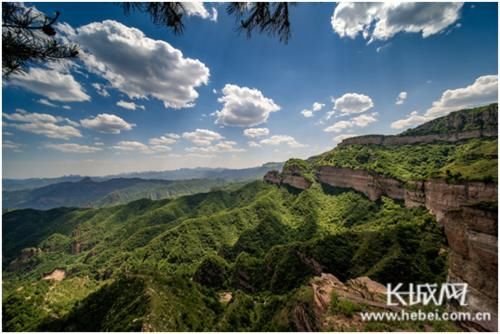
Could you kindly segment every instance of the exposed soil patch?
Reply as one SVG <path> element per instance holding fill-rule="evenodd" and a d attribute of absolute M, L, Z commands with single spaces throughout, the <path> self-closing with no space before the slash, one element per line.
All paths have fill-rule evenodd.
<path fill-rule="evenodd" d="M 65 277 L 65 271 L 61 269 L 55 269 L 51 274 L 47 275 L 42 278 L 43 280 L 47 280 L 62 281 Z"/>

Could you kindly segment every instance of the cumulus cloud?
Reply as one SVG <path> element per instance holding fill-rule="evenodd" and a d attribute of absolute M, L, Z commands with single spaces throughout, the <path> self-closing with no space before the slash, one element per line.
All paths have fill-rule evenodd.
<path fill-rule="evenodd" d="M 431 117 L 437 117 L 445 115 L 452 111 L 479 105 L 498 101 L 498 75 L 486 75 L 477 78 L 472 84 L 463 88 L 451 89 L 446 90 L 442 95 L 441 98 L 433 103 L 431 108 L 426 111 L 426 116 Z"/>
<path fill-rule="evenodd" d="M 131 130 L 136 124 L 126 122 L 126 121 L 116 115 L 103 113 L 98 115 L 94 117 L 83 119 L 80 122 L 83 127 L 98 131 L 98 132 L 112 134 L 118 134 L 122 131 Z"/>
<path fill-rule="evenodd" d="M 449 26 L 455 23 L 460 17 L 460 13 L 463 3 L 420 3 L 402 2 L 398 3 L 394 2 L 374 3 L 354 3 L 345 2 L 337 4 L 331 19 L 331 24 L 333 29 L 339 36 L 344 37 L 355 38 L 360 34 L 370 42 L 377 40 L 388 40 L 398 33 L 402 32 L 413 33 L 421 33 L 423 38 L 436 34 L 444 30 Z"/>
<path fill-rule="evenodd" d="M 86 94 L 81 86 L 70 73 L 63 73 L 57 70 L 40 68 L 31 68 L 25 73 L 17 73 L 12 75 L 9 84 L 21 87 L 35 93 L 47 97 L 50 101 L 73 102 L 77 102 L 90 101 L 90 97 Z"/>
<path fill-rule="evenodd" d="M 313 111 L 306 109 L 305 109 L 301 111 L 301 114 L 306 118 L 308 118 L 313 117 L 314 113 L 313 115 Z"/>
<path fill-rule="evenodd" d="M 175 135 L 176 136 L 172 137 L 171 134 L 166 134 L 166 135 L 155 138 L 153 138 L 149 139 L 149 143 L 152 145 L 170 145 L 176 143 L 179 136 Z"/>
<path fill-rule="evenodd" d="M 326 105 L 318 102 L 314 102 L 311 109 L 305 109 L 301 111 L 301 114 L 306 118 L 308 118 L 313 117 L 314 113 L 319 111 Z"/>
<path fill-rule="evenodd" d="M 347 93 L 335 100 L 334 108 L 339 111 L 345 114 L 361 113 L 366 111 L 373 107 L 374 105 L 372 100 L 369 96 L 361 94 L 355 93 Z"/>
<path fill-rule="evenodd" d="M 419 115 L 417 111 L 414 111 L 409 114 L 407 118 L 399 120 L 396 121 L 391 123 L 391 128 L 397 129 L 401 129 L 417 125 L 423 123 L 428 120 L 430 119 L 423 115 Z"/>
<path fill-rule="evenodd" d="M 354 125 L 349 121 L 339 121 L 324 129 L 325 132 L 334 132 L 338 133 L 344 130 L 352 127 Z"/>
<path fill-rule="evenodd" d="M 244 130 L 244 135 L 247 137 L 254 138 L 266 136 L 269 134 L 269 129 L 267 128 L 249 128 Z"/>
<path fill-rule="evenodd" d="M 61 122 L 72 122 L 71 120 L 60 117 L 58 117 L 48 114 L 34 113 L 30 113 L 22 109 L 16 109 L 15 113 L 11 114 L 3 113 L 3 117 L 8 120 L 15 122 L 13 123 L 8 123 L 4 122 L 4 125 L 12 127 L 23 131 L 45 136 L 50 138 L 63 139 L 68 139 L 72 137 L 82 137 L 81 133 L 76 127 L 69 125 L 60 125 Z"/>
<path fill-rule="evenodd" d="M 241 126 L 239 127 L 254 126 L 266 122 L 271 113 L 280 110 L 280 106 L 276 104 L 273 100 L 264 96 L 260 90 L 246 87 L 241 87 L 231 84 L 226 84 L 222 90 L 223 96 L 218 98 L 218 102 L 223 103 L 223 108 L 215 112 L 216 120 L 216 124 L 231 126 Z"/>
<path fill-rule="evenodd" d="M 2 148 L 4 149 L 11 150 L 15 152 L 21 152 L 21 147 L 24 145 L 17 143 L 16 143 L 10 140 L 3 140 L 2 143 Z"/>
<path fill-rule="evenodd" d="M 401 92 L 400 92 L 396 100 L 395 104 L 398 105 L 402 105 L 405 101 L 407 97 L 407 92 L 403 91 Z"/>
<path fill-rule="evenodd" d="M 46 99 L 40 99 L 36 101 L 39 102 L 37 103 L 44 105 L 52 107 L 58 107 L 57 105 L 53 103 Z"/>
<path fill-rule="evenodd" d="M 191 132 L 184 132 L 182 135 L 183 138 L 186 139 L 194 144 L 198 146 L 207 146 L 211 145 L 214 141 L 216 141 L 224 139 L 224 137 L 218 133 L 210 130 L 204 129 L 196 129 L 195 131 Z"/>
<path fill-rule="evenodd" d="M 246 150 L 236 147 L 237 143 L 233 141 L 227 141 L 223 140 L 214 145 L 199 147 L 201 146 L 193 147 L 189 147 L 185 149 L 187 152 L 201 154 L 213 154 L 217 153 L 238 152 L 242 152 Z"/>
<path fill-rule="evenodd" d="M 405 118 L 396 121 L 391 124 L 391 128 L 400 129 L 417 125 L 438 117 L 444 116 L 451 112 L 498 101 L 498 75 L 486 75 L 477 78 L 474 82 L 466 87 L 446 90 L 441 96 L 439 100 L 433 102 L 431 107 L 424 114 L 420 114 L 415 110 Z"/>
<path fill-rule="evenodd" d="M 104 97 L 106 97 L 110 96 L 109 92 L 106 90 L 104 85 L 97 83 L 92 83 L 93 88 L 94 87 L 98 94 Z"/>
<path fill-rule="evenodd" d="M 344 140 L 345 139 L 358 136 L 357 134 L 343 134 L 341 135 L 335 136 L 333 139 L 334 142 L 338 143 Z"/>
<path fill-rule="evenodd" d="M 141 30 L 129 27 L 112 20 L 106 20 L 102 22 L 94 22 L 78 28 L 73 34 L 69 33 L 67 37 L 80 45 L 82 49 L 81 57 L 88 70 L 100 75 L 109 82 L 109 86 L 114 88 L 125 94 L 131 99 L 152 97 L 161 100 L 166 108 L 185 108 L 194 106 L 194 102 L 198 97 L 197 87 L 208 84 L 209 74 L 209 69 L 199 60 L 184 57 L 181 51 L 173 47 L 167 42 L 146 37 Z"/>
<path fill-rule="evenodd" d="M 208 19 L 212 21 L 217 22 L 218 14 L 217 9 L 213 7 L 211 9 L 211 13 L 207 10 L 203 3 L 204 2 L 196 1 L 193 1 L 189 2 L 184 2 L 182 3 L 184 10 L 188 16 L 196 16 L 200 17 L 204 19 Z"/>
<path fill-rule="evenodd" d="M 145 110 L 145 106 L 144 105 L 140 105 L 133 102 L 129 102 L 121 100 L 117 102 L 116 105 L 125 109 L 132 110 L 140 109 Z"/>
<path fill-rule="evenodd" d="M 261 147 L 261 146 L 258 142 L 254 141 L 250 141 L 247 143 L 249 147 Z"/>
<path fill-rule="evenodd" d="M 148 154 L 158 153 L 171 151 L 171 148 L 168 146 L 160 144 L 147 145 L 138 141 L 121 141 L 112 147 L 115 149 L 120 151 L 135 152 L 141 153 Z"/>
<path fill-rule="evenodd" d="M 261 145 L 268 145 L 275 146 L 283 144 L 285 144 L 292 148 L 298 148 L 305 147 L 307 146 L 296 141 L 294 137 L 286 135 L 274 135 L 270 137 L 262 140 L 260 142 Z"/>
<path fill-rule="evenodd" d="M 95 152 L 103 150 L 102 149 L 102 148 L 85 145 L 82 145 L 74 143 L 65 143 L 63 144 L 46 144 L 45 147 L 63 152 L 68 153 L 91 153 Z"/>
<path fill-rule="evenodd" d="M 354 117 L 351 120 L 351 124 L 352 122 L 353 126 L 360 127 L 365 127 L 374 122 L 377 120 L 376 117 L 377 113 L 372 113 L 370 114 L 365 114 Z"/>
<path fill-rule="evenodd" d="M 333 132 L 338 133 L 344 130 L 349 129 L 355 127 L 365 127 L 374 122 L 377 121 L 377 113 L 373 113 L 369 114 L 365 114 L 354 117 L 349 120 L 345 120 L 337 122 L 328 127 L 323 130 L 326 132 Z"/>

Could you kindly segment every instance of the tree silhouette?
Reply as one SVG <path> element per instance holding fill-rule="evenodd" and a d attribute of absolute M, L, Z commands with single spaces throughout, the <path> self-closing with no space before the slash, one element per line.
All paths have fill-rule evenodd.
<path fill-rule="evenodd" d="M 19 3 L 10 3 L 4 2 L 2 5 L 2 49 L 3 54 L 2 59 L 2 74 L 8 77 L 11 73 L 22 72 L 29 66 L 35 63 L 54 61 L 67 58 L 75 58 L 78 54 L 78 49 L 76 45 L 68 45 L 55 39 L 56 31 L 53 26 L 59 17 L 59 11 L 52 17 L 47 16 L 34 8 L 29 8 Z"/>
<path fill-rule="evenodd" d="M 228 3 L 226 10 L 228 14 L 235 16 L 238 23 L 237 31 L 245 31 L 249 38 L 254 30 L 259 30 L 260 33 L 266 33 L 272 36 L 278 36 L 280 41 L 287 43 L 291 34 L 289 16 L 289 3 L 281 2 L 270 3 L 266 2 L 247 3 L 241 2 Z M 122 4 L 126 14 L 134 10 L 149 14 L 152 20 L 155 24 L 167 26 L 172 29 L 175 34 L 180 34 L 184 31 L 183 17 L 187 12 L 183 3 L 179 2 L 128 2 Z"/>

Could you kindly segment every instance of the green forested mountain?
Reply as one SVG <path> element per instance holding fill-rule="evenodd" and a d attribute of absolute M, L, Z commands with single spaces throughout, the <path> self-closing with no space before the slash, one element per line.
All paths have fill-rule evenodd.
<path fill-rule="evenodd" d="M 159 200 L 142 199 L 121 205 L 98 208 L 57 208 L 45 211 L 29 209 L 8 212 L 3 215 L 3 325 L 7 331 L 192 331 L 241 331 L 368 330 L 379 331 L 402 330 L 458 330 L 450 322 L 374 322 L 367 324 L 353 321 L 353 313 L 379 306 L 375 303 L 353 302 L 331 294 L 327 305 L 320 305 L 310 278 L 330 273 L 349 286 L 355 278 L 366 282 L 366 277 L 380 283 L 439 283 L 447 280 L 448 248 L 442 227 L 424 207 L 405 207 L 404 203 L 385 197 L 372 201 L 358 192 L 328 186 L 317 181 L 318 168 L 331 165 L 375 172 L 403 181 L 437 178 L 451 183 L 475 180 L 491 183 L 497 181 L 497 138 L 475 138 L 453 143 L 440 142 L 408 145 L 344 145 L 307 160 L 291 159 L 285 164 L 282 174 L 275 172 L 270 177 L 280 178 L 276 185 L 258 181 L 221 188 L 209 192 Z"/>
<path fill-rule="evenodd" d="M 21 210 L 3 214 L 4 254 L 4 327 L 9 330 L 139 330 L 145 328 L 157 330 L 296 330 L 291 314 L 294 304 L 312 302 L 300 292 L 308 278 L 317 273 L 318 268 L 344 279 L 367 275 L 380 282 L 444 281 L 446 254 L 441 251 L 444 244 L 443 235 L 432 216 L 423 209 L 408 209 L 387 198 L 375 204 L 358 193 L 323 188 L 318 184 L 301 193 L 256 181 L 233 191 L 218 191 L 161 201 L 141 200 L 125 205 L 99 209 L 55 209 L 47 211 Z M 64 270 L 66 277 L 59 283 L 40 279 L 55 269 Z M 232 292 L 232 302 L 226 306 L 219 301 L 219 292 Z"/>
<path fill-rule="evenodd" d="M 59 207 L 98 207 L 122 204 L 142 198 L 155 199 L 161 199 L 207 191 L 228 183 L 221 179 L 198 179 L 173 181 L 161 180 L 148 180 L 136 178 L 119 178 L 100 181 L 95 181 L 88 177 L 75 182 L 61 182 L 38 188 L 3 192 L 3 209 L 31 208 L 44 210 Z"/>

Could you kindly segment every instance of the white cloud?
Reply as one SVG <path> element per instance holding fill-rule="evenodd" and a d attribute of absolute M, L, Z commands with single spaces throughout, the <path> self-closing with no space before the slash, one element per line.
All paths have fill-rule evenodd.
<path fill-rule="evenodd" d="M 11 121 L 24 122 L 41 122 L 56 123 L 62 120 L 62 118 L 54 116 L 49 114 L 35 113 L 30 113 L 23 109 L 16 109 L 15 113 L 11 114 L 3 113 L 3 117 Z"/>
<path fill-rule="evenodd" d="M 312 111 L 316 112 L 321 110 L 321 109 L 326 105 L 321 103 L 315 102 L 314 102 L 312 107 Z"/>
<path fill-rule="evenodd" d="M 67 105 L 63 105 L 62 108 L 67 110 L 71 110 L 72 109 L 71 106 Z"/>
<path fill-rule="evenodd" d="M 354 117 L 351 119 L 352 125 L 358 127 L 365 127 L 374 122 L 377 120 L 376 117 L 377 113 L 372 113 L 370 114 L 365 114 Z"/>
<path fill-rule="evenodd" d="M 74 102 L 90 101 L 90 97 L 84 91 L 79 83 L 74 78 L 70 73 L 63 73 L 53 69 L 31 68 L 25 73 L 17 73 L 12 75 L 9 84 L 22 87 L 37 94 L 44 96 L 53 101 Z"/>
<path fill-rule="evenodd" d="M 57 105 L 50 102 L 49 100 L 45 99 L 40 99 L 38 100 L 37 101 L 37 102 L 43 105 L 44 105 L 52 107 L 58 107 Z"/>
<path fill-rule="evenodd" d="M 4 122 L 4 125 L 16 128 L 23 131 L 45 136 L 50 138 L 63 139 L 68 139 L 72 137 L 82 137 L 80 131 L 73 126 L 56 124 L 63 122 L 72 122 L 71 120 L 60 117 L 58 117 L 48 114 L 34 113 L 30 113 L 22 109 L 16 109 L 16 112 L 12 114 L 3 113 L 3 117 L 8 120 L 20 123 L 8 123 Z"/>
<path fill-rule="evenodd" d="M 376 117 L 378 113 L 373 113 L 369 114 L 365 114 L 354 117 L 349 120 L 345 120 L 337 122 L 330 126 L 324 129 L 325 132 L 333 132 L 338 133 L 350 128 L 357 127 L 365 127 L 374 122 L 377 121 Z"/>
<path fill-rule="evenodd" d="M 269 129 L 267 128 L 249 128 L 244 130 L 244 135 L 248 137 L 253 138 L 261 137 L 269 135 Z"/>
<path fill-rule="evenodd" d="M 231 126 L 254 126 L 266 122 L 271 113 L 280 110 L 280 106 L 276 105 L 273 100 L 264 96 L 260 90 L 245 87 L 241 87 L 231 84 L 226 84 L 222 91 L 223 96 L 218 98 L 218 102 L 223 103 L 223 108 L 215 112 L 216 120 L 216 124 Z"/>
<path fill-rule="evenodd" d="M 128 102 L 121 100 L 116 103 L 117 106 L 127 109 L 132 110 L 140 109 L 145 110 L 145 106 L 143 105 L 139 105 L 133 102 Z"/>
<path fill-rule="evenodd" d="M 250 141 L 247 143 L 249 147 L 261 147 L 261 145 L 255 141 Z"/>
<path fill-rule="evenodd" d="M 328 127 L 323 130 L 326 132 L 334 132 L 338 133 L 353 126 L 352 122 L 348 121 L 339 121 Z"/>
<path fill-rule="evenodd" d="M 314 112 L 320 111 L 320 110 L 326 105 L 318 102 L 314 102 L 311 109 L 305 109 L 301 111 L 301 113 L 305 118 L 309 118 L 314 116 Z"/>
<path fill-rule="evenodd" d="M 306 118 L 314 117 L 313 116 L 313 112 L 311 110 L 305 109 L 301 111 L 301 114 Z"/>
<path fill-rule="evenodd" d="M 228 152 L 242 152 L 246 150 L 239 148 L 236 147 L 237 143 L 233 141 L 225 141 L 223 140 L 217 143 L 218 144 L 208 146 L 200 147 L 199 146 L 195 147 L 190 147 L 185 149 L 187 152 L 201 154 L 227 153 Z"/>
<path fill-rule="evenodd" d="M 199 94 L 195 89 L 201 85 L 207 85 L 209 77 L 209 69 L 199 60 L 184 57 L 181 51 L 173 47 L 167 42 L 146 37 L 141 30 L 128 27 L 118 22 L 110 20 L 88 24 L 77 29 L 75 35 L 69 37 L 82 47 L 81 58 L 88 69 L 93 72 L 99 74 L 107 80 L 110 86 L 125 94 L 131 99 L 153 97 L 162 101 L 165 107 L 178 108 L 192 107 Z"/>
<path fill-rule="evenodd" d="M 177 138 L 173 138 L 167 135 L 163 136 L 162 136 L 155 138 L 153 138 L 149 139 L 149 144 L 154 145 L 169 145 L 173 144 L 177 142 Z"/>
<path fill-rule="evenodd" d="M 62 144 L 46 144 L 45 147 L 67 153 L 91 153 L 95 152 L 103 150 L 102 149 L 102 148 L 85 145 L 83 145 L 72 143 L 66 143 Z"/>
<path fill-rule="evenodd" d="M 430 36 L 443 31 L 449 26 L 455 23 L 460 17 L 460 13 L 463 3 L 425 3 L 397 2 L 371 3 L 355 3 L 343 2 L 336 6 L 332 16 L 331 22 L 333 30 L 342 37 L 349 37 L 354 39 L 360 34 L 371 42 L 377 40 L 387 40 L 400 32 L 415 33 L 421 33 L 423 38 Z"/>
<path fill-rule="evenodd" d="M 333 139 L 333 141 L 338 143 L 339 142 L 340 142 L 345 139 L 358 136 L 357 134 L 344 134 L 336 136 Z"/>
<path fill-rule="evenodd" d="M 213 7 L 211 9 L 212 13 L 209 13 L 209 12 L 201 1 L 192 1 L 190 2 L 183 2 L 182 4 L 185 11 L 188 16 L 196 16 L 200 17 L 204 19 L 208 19 L 212 21 L 217 22 L 218 14 L 217 9 Z"/>
<path fill-rule="evenodd" d="M 191 132 L 184 132 L 182 135 L 183 138 L 188 140 L 198 146 L 207 146 L 211 145 L 214 141 L 216 141 L 224 139 L 224 137 L 219 134 L 219 133 L 205 129 L 196 129 L 195 131 Z"/>
<path fill-rule="evenodd" d="M 339 111 L 345 114 L 360 113 L 364 112 L 368 110 L 374 106 L 372 99 L 366 95 L 355 93 L 347 93 L 335 100 L 334 108 Z"/>
<path fill-rule="evenodd" d="M 285 144 L 293 148 L 299 148 L 307 146 L 296 141 L 294 137 L 286 135 L 274 135 L 269 138 L 264 139 L 260 141 L 261 146 L 262 145 L 268 145 L 275 146 L 283 144 Z"/>
<path fill-rule="evenodd" d="M 149 146 L 140 142 L 136 141 L 121 141 L 112 147 L 115 149 L 120 151 L 135 152 L 147 154 L 159 153 L 171 151 L 171 147 L 161 144 L 153 144 Z"/>
<path fill-rule="evenodd" d="M 397 129 L 401 129 L 417 125 L 429 120 L 430 119 L 423 115 L 419 115 L 417 111 L 414 111 L 409 114 L 407 118 L 399 120 L 396 121 L 391 123 L 391 128 Z"/>
<path fill-rule="evenodd" d="M 82 119 L 80 122 L 83 127 L 95 130 L 102 133 L 119 134 L 121 131 L 130 130 L 135 126 L 135 124 L 129 123 L 124 120 L 116 115 L 103 113 L 91 118 Z"/>
<path fill-rule="evenodd" d="M 92 85 L 96 90 L 98 94 L 104 97 L 106 97 L 110 96 L 109 92 L 106 90 L 104 85 L 97 83 L 92 83 Z"/>
<path fill-rule="evenodd" d="M 470 107 L 498 101 L 498 75 L 486 75 L 477 78 L 472 84 L 463 88 L 449 89 L 444 92 L 439 100 L 433 102 L 432 107 L 428 109 L 425 115 L 433 118 L 446 115 L 450 112 Z"/>
<path fill-rule="evenodd" d="M 402 105 L 405 101 L 407 97 L 407 92 L 403 91 L 401 92 L 400 92 L 396 100 L 395 104 L 398 105 Z"/>
<path fill-rule="evenodd" d="M 24 145 L 8 140 L 4 140 L 3 139 L 2 144 L 3 149 L 6 149 L 11 150 L 17 152 L 21 152 L 21 147 Z"/>

